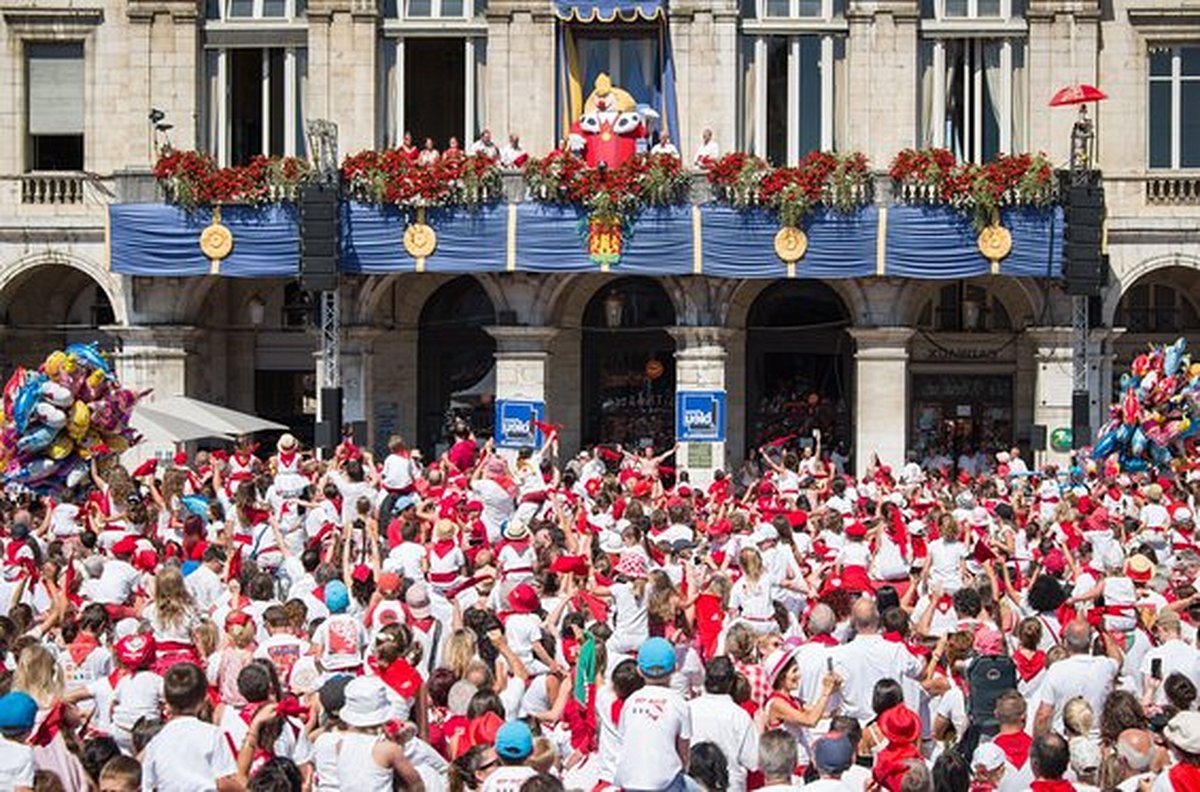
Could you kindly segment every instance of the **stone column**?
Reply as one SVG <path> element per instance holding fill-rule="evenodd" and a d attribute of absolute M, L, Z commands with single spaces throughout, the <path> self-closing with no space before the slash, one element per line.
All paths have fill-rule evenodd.
<path fill-rule="evenodd" d="M 546 403 L 546 421 L 553 422 L 557 414 L 555 405 L 549 403 L 547 398 L 552 344 L 559 330 L 551 327 L 498 325 L 483 328 L 496 340 L 495 360 L 496 372 L 496 400 L 542 401 Z"/>
<path fill-rule="evenodd" d="M 191 345 L 197 331 L 194 327 L 173 325 L 169 326 L 140 326 L 116 328 L 113 332 L 120 342 L 119 347 L 113 354 L 116 371 L 123 386 L 136 391 L 154 389 L 147 401 L 152 401 L 174 395 L 188 395 L 189 379 L 187 365 Z"/>
<path fill-rule="evenodd" d="M 907 450 L 907 431 L 909 423 L 908 390 L 908 376 L 909 342 L 915 331 L 910 327 L 863 327 L 848 330 L 856 342 L 855 397 L 854 423 L 856 428 L 853 449 L 857 475 L 863 475 L 873 453 L 877 453 L 881 461 L 897 470 L 904 463 Z"/>
<path fill-rule="evenodd" d="M 733 331 L 722 327 L 679 327 L 667 328 L 676 342 L 675 361 L 676 391 L 726 391 L 726 361 Z M 687 470 L 694 486 L 707 487 L 715 470 L 725 468 L 726 448 L 727 442 L 680 443 L 674 462 L 679 470 Z M 727 413 L 725 419 L 725 431 L 727 437 L 730 421 Z M 730 401 L 726 393 L 726 413 Z"/>
<path fill-rule="evenodd" d="M 1062 464 L 1068 460 L 1068 454 L 1054 450 L 1049 444 L 1049 437 L 1058 427 L 1071 428 L 1072 422 L 1073 360 L 1072 327 L 1036 327 L 1025 330 L 1033 348 L 1035 363 L 1034 408 L 1034 424 L 1045 426 L 1047 434 L 1047 447 L 1039 462 Z"/>

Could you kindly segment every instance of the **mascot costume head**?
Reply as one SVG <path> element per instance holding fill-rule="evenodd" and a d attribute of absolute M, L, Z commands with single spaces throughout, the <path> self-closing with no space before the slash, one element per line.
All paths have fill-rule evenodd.
<path fill-rule="evenodd" d="M 613 86 L 610 77 L 603 72 L 596 77 L 593 90 L 586 100 L 581 116 L 572 126 L 570 138 L 573 150 L 581 152 L 589 167 L 617 167 L 637 152 L 637 141 L 647 135 L 646 127 L 632 95 L 623 89 Z"/>

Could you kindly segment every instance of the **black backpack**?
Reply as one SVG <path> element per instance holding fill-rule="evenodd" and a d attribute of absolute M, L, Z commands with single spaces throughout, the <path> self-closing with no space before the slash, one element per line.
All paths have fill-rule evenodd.
<path fill-rule="evenodd" d="M 987 655 L 974 658 L 967 667 L 964 680 L 967 686 L 966 709 L 969 724 L 958 745 L 959 752 L 969 760 L 982 737 L 996 735 L 999 725 L 995 715 L 995 704 L 999 697 L 1007 691 L 1017 689 L 1017 670 L 1013 659 L 1006 655 Z"/>

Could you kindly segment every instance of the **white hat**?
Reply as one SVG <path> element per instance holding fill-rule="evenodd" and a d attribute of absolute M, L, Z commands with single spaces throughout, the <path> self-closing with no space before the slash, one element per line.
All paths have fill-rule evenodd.
<path fill-rule="evenodd" d="M 316 665 L 316 658 L 311 655 L 306 655 L 296 660 L 292 667 L 288 679 L 290 689 L 297 695 L 307 695 L 318 691 L 324 681 L 323 675 Z"/>
<path fill-rule="evenodd" d="M 909 534 L 922 535 L 926 532 L 926 523 L 920 519 L 914 519 L 908 523 L 908 530 Z"/>
<path fill-rule="evenodd" d="M 996 458 L 998 462 L 1002 464 L 1006 464 L 1010 461 L 1011 457 L 1008 451 L 1001 451 L 996 453 Z"/>
<path fill-rule="evenodd" d="M 982 768 L 986 772 L 991 772 L 1005 765 L 1006 759 L 1004 751 L 993 743 L 988 742 L 979 744 L 972 757 L 971 764 L 972 768 Z"/>
<path fill-rule="evenodd" d="M 1164 730 L 1163 735 L 1168 741 L 1185 753 L 1194 754 L 1200 754 L 1200 712 L 1185 711 L 1177 714 L 1169 721 Z"/>
<path fill-rule="evenodd" d="M 140 622 L 134 618 L 124 618 L 117 622 L 113 629 L 114 641 L 134 634 L 138 632 L 140 628 Z"/>
<path fill-rule="evenodd" d="M 285 433 L 277 440 L 277 449 L 281 452 L 293 450 L 298 447 L 298 442 L 295 436 L 289 433 Z"/>
<path fill-rule="evenodd" d="M 447 700 L 447 710 L 454 715 L 465 715 L 472 698 L 478 690 L 476 686 L 464 680 L 459 680 L 453 684 L 449 690 Z"/>
<path fill-rule="evenodd" d="M 985 507 L 981 506 L 975 506 L 972 510 L 969 519 L 970 524 L 975 527 L 987 526 L 991 524 L 991 516 Z"/>
<path fill-rule="evenodd" d="M 347 684 L 344 692 L 345 702 L 339 714 L 340 719 L 348 725 L 356 727 L 368 727 L 380 725 L 387 721 L 391 711 L 384 683 L 376 677 L 365 676 L 355 678 Z"/>
<path fill-rule="evenodd" d="M 767 673 L 768 684 L 773 687 L 777 679 L 787 665 L 797 654 L 799 647 L 786 648 L 782 647 L 775 650 L 768 655 L 763 662 L 763 666 Z"/>
<path fill-rule="evenodd" d="M 1077 773 L 1094 772 L 1100 767 L 1101 761 L 1099 746 L 1090 739 L 1083 737 L 1079 737 L 1072 740 L 1069 747 L 1070 761 L 1071 768 Z"/>
<path fill-rule="evenodd" d="M 522 539 L 529 533 L 526 524 L 522 521 L 512 516 L 507 522 L 503 530 L 503 534 L 505 538 L 514 541 Z"/>
<path fill-rule="evenodd" d="M 779 537 L 777 529 L 772 525 L 768 523 L 759 523 L 756 527 L 753 537 L 756 544 L 768 541 L 778 540 Z"/>

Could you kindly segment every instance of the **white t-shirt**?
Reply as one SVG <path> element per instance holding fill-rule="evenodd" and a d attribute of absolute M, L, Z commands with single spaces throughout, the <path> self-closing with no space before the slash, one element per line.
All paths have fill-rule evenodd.
<path fill-rule="evenodd" d="M 620 715 L 619 728 L 623 746 L 637 746 L 637 750 L 624 750 L 618 759 L 613 781 L 615 785 L 627 790 L 660 790 L 670 785 L 683 769 L 677 749 L 677 739 L 691 740 L 691 718 L 687 703 L 676 691 L 652 684 L 634 692 L 625 702 Z"/>
<path fill-rule="evenodd" d="M 647 597 L 645 593 L 639 601 L 634 592 L 632 585 L 625 583 L 614 583 L 611 588 L 614 604 L 614 624 L 611 642 L 622 652 L 635 651 L 648 636 L 649 632 L 647 609 L 646 611 Z"/>
<path fill-rule="evenodd" d="M 217 727 L 189 716 L 172 718 L 146 747 L 142 759 L 142 792 L 216 792 L 216 779 L 237 775 L 236 760 L 226 739 Z"/>
<path fill-rule="evenodd" d="M 1182 674 L 1195 683 L 1200 680 L 1200 652 L 1180 639 L 1172 639 L 1152 648 L 1143 655 L 1139 669 L 1140 678 L 1137 690 L 1139 694 L 1147 679 L 1151 677 L 1152 661 L 1158 658 L 1161 662 L 1161 670 L 1160 679 L 1165 681 L 1172 673 Z M 1164 704 L 1167 700 L 1162 683 L 1154 691 L 1154 704 Z"/>
<path fill-rule="evenodd" d="M 401 490 L 412 486 L 416 471 L 412 458 L 406 455 L 390 454 L 384 461 L 381 478 L 382 484 L 390 490 Z"/>
<path fill-rule="evenodd" d="M 132 676 L 124 677 L 118 682 L 113 695 L 112 721 L 118 727 L 127 731 L 131 730 L 140 718 L 145 717 L 154 719 L 160 717 L 163 699 L 163 680 L 161 676 L 147 671 L 141 671 Z"/>
<path fill-rule="evenodd" d="M 403 542 L 392 548 L 382 565 L 385 572 L 395 572 L 412 581 L 421 581 L 425 579 L 422 562 L 426 555 L 426 548 L 418 542 Z"/>
<path fill-rule="evenodd" d="M 927 562 L 930 566 L 929 581 L 930 587 L 940 586 L 944 593 L 952 594 L 958 591 L 962 586 L 961 563 L 968 556 L 966 545 L 960 541 L 947 542 L 940 538 L 929 542 Z"/>
<path fill-rule="evenodd" d="M 111 559 L 105 563 L 101 574 L 89 591 L 90 598 L 97 603 L 106 604 L 123 604 L 129 599 L 140 579 L 140 574 L 135 568 L 125 561 L 117 559 Z"/>
<path fill-rule="evenodd" d="M 480 518 L 485 527 L 489 541 L 495 543 L 499 541 L 503 524 L 513 513 L 515 509 L 515 504 L 512 497 L 508 491 L 494 480 L 488 479 L 478 479 L 471 482 L 470 486 L 472 491 L 478 496 L 483 506 Z"/>
<path fill-rule="evenodd" d="M 319 625 L 313 636 L 313 643 L 321 648 L 321 665 L 328 669 L 338 670 L 356 667 L 362 663 L 362 649 L 366 645 L 367 635 L 361 621 L 345 613 L 332 616 Z"/>
<path fill-rule="evenodd" d="M 888 641 L 879 635 L 860 635 L 852 641 L 837 648 L 834 653 L 835 670 L 844 680 L 842 692 L 844 714 L 857 718 L 864 726 L 876 716 L 871 705 L 875 684 L 883 678 L 901 679 L 905 677 L 918 678 L 923 670 L 922 661 L 910 652 L 903 643 Z"/>
<path fill-rule="evenodd" d="M 211 570 L 207 565 L 202 564 L 185 578 L 185 585 L 191 595 L 196 606 L 200 611 L 207 612 L 220 603 L 225 591 L 225 587 L 219 575 Z"/>
<path fill-rule="evenodd" d="M 693 728 L 692 739 L 694 743 L 711 742 L 717 745 L 726 757 L 728 768 L 729 792 L 745 792 L 747 771 L 758 768 L 758 732 L 749 714 L 735 703 L 729 696 L 705 693 L 688 703 Z"/>
<path fill-rule="evenodd" d="M 1047 670 L 1038 694 L 1039 702 L 1053 706 L 1052 728 L 1060 732 L 1063 728 L 1061 717 L 1067 701 L 1076 696 L 1083 696 L 1091 706 L 1094 713 L 1101 712 L 1106 698 L 1112 688 L 1118 669 L 1116 661 L 1111 658 L 1086 655 L 1073 655 L 1055 663 Z"/>
<path fill-rule="evenodd" d="M 537 771 L 527 766 L 501 766 L 492 772 L 484 781 L 481 787 L 481 792 L 517 792 L 526 779 L 537 775 Z"/>
<path fill-rule="evenodd" d="M 35 769 L 32 748 L 26 745 L 0 738 L 0 789 L 11 790 L 21 787 L 33 788 Z"/>

